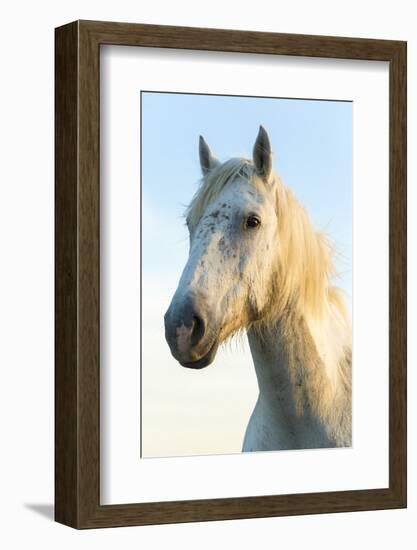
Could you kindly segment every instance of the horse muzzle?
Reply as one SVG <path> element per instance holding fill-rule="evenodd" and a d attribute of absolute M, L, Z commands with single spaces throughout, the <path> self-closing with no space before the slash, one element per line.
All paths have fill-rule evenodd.
<path fill-rule="evenodd" d="M 166 340 L 175 359 L 183 366 L 188 368 L 201 369 L 210 364 L 214 360 L 218 347 L 217 339 L 213 337 L 213 333 L 209 328 L 212 324 L 206 311 L 196 299 L 190 296 L 188 296 L 180 300 L 174 298 L 164 317 L 165 325 L 165 334 Z"/>

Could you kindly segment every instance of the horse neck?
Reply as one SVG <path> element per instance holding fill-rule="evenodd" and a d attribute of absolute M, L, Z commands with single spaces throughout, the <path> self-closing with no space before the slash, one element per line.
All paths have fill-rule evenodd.
<path fill-rule="evenodd" d="M 351 429 L 350 350 L 350 336 L 346 328 L 330 308 L 320 320 L 313 320 L 295 310 L 289 310 L 276 321 L 260 328 L 255 325 L 247 332 L 254 363 L 260 392 L 259 401 L 262 409 L 272 420 L 275 414 L 279 416 L 279 422 L 288 422 L 288 430 L 306 437 L 309 441 L 300 440 L 295 444 L 301 447 L 322 446 L 339 446 L 350 445 Z"/>

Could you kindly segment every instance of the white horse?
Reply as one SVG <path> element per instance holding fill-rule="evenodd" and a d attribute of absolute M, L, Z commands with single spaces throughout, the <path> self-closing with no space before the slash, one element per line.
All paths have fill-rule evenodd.
<path fill-rule="evenodd" d="M 246 329 L 259 387 L 259 396 L 247 428 L 242 451 L 343 447 L 351 445 L 351 326 L 340 289 L 331 286 L 331 277 L 334 273 L 331 249 L 324 235 L 314 230 L 304 209 L 272 170 L 272 155 L 269 137 L 261 126 L 253 150 L 253 161 L 235 157 L 221 164 L 212 154 L 204 139 L 200 137 L 200 159 L 203 176 L 200 186 L 187 210 L 187 223 L 190 234 L 190 252 L 177 289 L 165 317 L 166 338 L 173 355 L 184 367 L 200 369 L 213 362 L 219 345 L 238 331 Z"/>

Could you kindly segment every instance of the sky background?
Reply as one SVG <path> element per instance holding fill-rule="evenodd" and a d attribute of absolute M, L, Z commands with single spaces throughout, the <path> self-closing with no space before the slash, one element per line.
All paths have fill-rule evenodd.
<path fill-rule="evenodd" d="M 270 135 L 273 152 L 273 168 L 307 210 L 315 227 L 326 232 L 338 251 L 335 261 L 339 276 L 334 283 L 345 290 L 351 310 L 352 262 L 352 102 L 344 102 L 270 98 L 258 98 L 141 92 L 142 176 L 142 457 L 231 453 L 240 452 L 245 429 L 257 397 L 257 384 L 249 349 L 245 343 L 233 345 L 219 351 L 214 364 L 200 371 L 182 368 L 171 356 L 164 337 L 163 316 L 169 304 L 188 256 L 188 233 L 184 223 L 183 212 L 197 188 L 201 175 L 198 152 L 198 136 L 202 134 L 220 161 L 236 156 L 251 158 L 253 145 L 261 123 Z"/>

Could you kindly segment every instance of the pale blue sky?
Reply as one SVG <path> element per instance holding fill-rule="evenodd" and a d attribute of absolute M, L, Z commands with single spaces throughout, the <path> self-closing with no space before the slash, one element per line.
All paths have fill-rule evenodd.
<path fill-rule="evenodd" d="M 340 254 L 335 263 L 341 276 L 337 283 L 351 296 L 352 227 L 352 102 L 180 94 L 142 92 L 142 140 L 143 254 L 142 261 L 144 276 L 167 273 L 167 285 L 173 288 L 186 260 L 188 249 L 188 235 L 182 219 L 184 208 L 194 193 L 201 174 L 198 157 L 198 136 L 202 134 L 220 161 L 235 156 L 250 156 L 260 123 L 268 130 L 274 153 L 274 169 L 307 209 L 315 226 L 326 231 Z"/>

